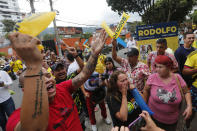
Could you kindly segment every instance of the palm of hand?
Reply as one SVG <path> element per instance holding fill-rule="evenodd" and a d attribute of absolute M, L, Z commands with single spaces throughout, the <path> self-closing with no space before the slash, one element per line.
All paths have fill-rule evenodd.
<path fill-rule="evenodd" d="M 95 37 L 97 36 L 94 36 L 93 40 L 94 38 L 94 43 L 92 43 L 91 48 L 92 52 L 97 55 L 99 54 L 105 43 L 106 39 L 106 32 L 102 31 L 96 39 Z"/>

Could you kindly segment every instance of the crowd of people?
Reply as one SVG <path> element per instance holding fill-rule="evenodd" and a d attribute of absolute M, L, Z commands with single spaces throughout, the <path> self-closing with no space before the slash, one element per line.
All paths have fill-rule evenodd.
<path fill-rule="evenodd" d="M 140 53 L 137 47 L 136 41 L 130 40 L 131 45 L 127 46 L 128 50 L 125 54 L 127 58 L 122 58 L 117 55 L 117 44 L 116 40 L 112 40 L 112 56 L 107 57 L 100 54 L 107 38 L 106 32 L 102 30 L 99 35 L 95 35 L 91 44 L 91 48 L 85 53 L 77 47 L 68 47 L 61 58 L 56 55 L 55 52 L 43 48 L 37 48 L 42 44 L 38 39 L 21 33 L 13 33 L 9 35 L 9 39 L 17 55 L 12 57 L 11 59 L 3 58 L 2 62 L 4 66 L 0 71 L 0 127 L 5 131 L 18 131 L 22 130 L 29 131 L 41 130 L 74 131 L 81 131 L 87 128 L 86 122 L 89 118 L 92 131 L 97 131 L 95 112 L 97 103 L 101 110 L 101 115 L 105 123 L 113 126 L 112 131 L 127 131 L 131 130 L 154 131 L 176 131 L 179 126 L 180 115 L 184 116 L 186 130 L 195 131 L 195 113 L 197 110 L 197 64 L 197 52 L 194 45 L 197 41 L 197 34 L 190 32 L 183 32 L 183 39 L 174 54 L 166 52 L 169 43 L 165 38 L 161 38 L 156 41 L 156 51 L 152 51 L 148 52 L 147 61 L 147 65 L 138 60 Z M 15 79 L 19 80 L 19 86 L 23 92 L 23 99 L 20 109 L 15 109 L 14 102 L 10 94 L 9 87 Z M 135 87 L 154 114 L 151 117 L 148 112 L 141 109 L 131 92 Z M 184 99 L 186 102 L 186 106 L 181 113 L 180 105 Z M 129 124 L 136 120 L 137 121 L 133 126 Z M 139 116 L 143 118 L 138 121 Z M 107 114 L 108 107 L 110 114 Z M 114 61 L 120 65 L 115 65 Z"/>

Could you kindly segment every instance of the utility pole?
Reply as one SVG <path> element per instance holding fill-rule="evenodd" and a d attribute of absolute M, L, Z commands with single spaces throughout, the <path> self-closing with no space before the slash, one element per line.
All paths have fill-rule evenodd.
<path fill-rule="evenodd" d="M 34 2 L 34 0 L 29 0 L 31 9 L 31 12 L 32 14 L 35 13 Z"/>
<path fill-rule="evenodd" d="M 54 18 L 53 22 L 54 26 L 55 36 L 58 48 L 59 55 L 60 59 L 62 57 L 62 53 L 61 48 L 60 41 L 57 30 L 56 23 L 56 18 Z M 49 0 L 50 5 L 51 9 L 51 11 L 54 11 L 53 7 L 53 3 L 52 0 Z"/>

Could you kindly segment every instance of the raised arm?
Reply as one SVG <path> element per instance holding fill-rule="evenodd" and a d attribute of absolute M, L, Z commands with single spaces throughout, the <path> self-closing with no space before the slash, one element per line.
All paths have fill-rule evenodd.
<path fill-rule="evenodd" d="M 95 69 L 97 62 L 98 56 L 102 49 L 105 43 L 106 39 L 106 34 L 103 29 L 102 31 L 99 35 L 95 40 L 94 43 L 91 44 L 91 55 L 87 63 L 79 74 L 74 78 L 73 78 L 72 82 L 73 86 L 77 88 L 79 87 L 88 79 Z"/>
<path fill-rule="evenodd" d="M 40 44 L 40 41 L 35 38 L 33 38 L 30 36 L 19 33 L 13 33 L 9 35 L 9 38 L 12 44 L 13 49 L 15 50 L 18 56 L 22 58 L 25 62 L 27 68 L 24 80 L 24 92 L 21 109 L 20 116 L 20 122 L 15 129 L 15 130 L 20 131 L 33 131 L 37 130 L 41 131 L 45 131 L 47 127 L 48 123 L 48 114 L 49 116 L 48 107 L 48 98 L 47 91 L 45 87 L 45 80 L 41 72 L 42 62 L 42 58 L 41 52 L 37 49 L 37 44 Z"/>
<path fill-rule="evenodd" d="M 122 58 L 118 56 L 117 55 L 117 51 L 116 50 L 117 44 L 116 40 L 113 40 L 112 43 L 113 47 L 112 48 L 112 58 L 119 64 L 121 64 Z"/>

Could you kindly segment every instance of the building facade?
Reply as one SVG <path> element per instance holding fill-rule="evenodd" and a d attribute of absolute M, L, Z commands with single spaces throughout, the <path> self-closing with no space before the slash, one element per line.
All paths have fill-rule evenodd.
<path fill-rule="evenodd" d="M 3 25 L 1 21 L 5 19 L 14 20 L 12 21 L 17 21 L 21 19 L 22 17 L 22 13 L 20 11 L 19 7 L 18 0 L 0 0 L 0 36 L 4 35 L 5 33 L 3 31 Z"/>

